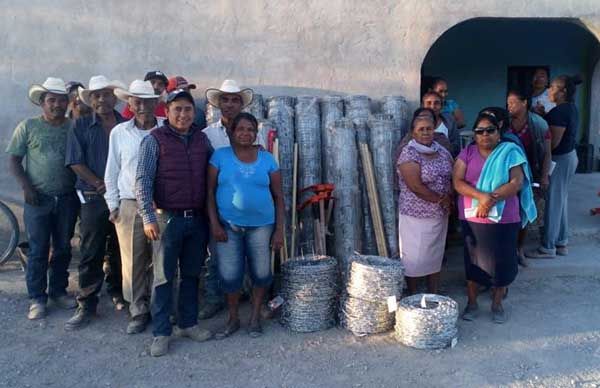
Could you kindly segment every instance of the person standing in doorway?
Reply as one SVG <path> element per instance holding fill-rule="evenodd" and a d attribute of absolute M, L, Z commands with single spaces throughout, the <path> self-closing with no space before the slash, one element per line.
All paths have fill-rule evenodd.
<path fill-rule="evenodd" d="M 77 181 L 75 185 L 81 203 L 80 226 L 81 242 L 80 246 L 81 258 L 79 265 L 79 292 L 77 298 L 79 306 L 74 316 L 65 323 L 65 330 L 75 330 L 87 325 L 96 312 L 99 294 L 104 280 L 103 264 L 105 253 L 109 258 L 109 269 L 106 281 L 108 291 L 115 306 L 121 310 L 124 306 L 121 288 L 121 262 L 118 242 L 114 225 L 109 222 L 109 212 L 104 196 L 106 189 L 104 177 L 109 146 L 109 137 L 113 128 L 124 120 L 115 109 L 116 97 L 112 90 L 123 85 L 118 81 L 110 81 L 103 75 L 91 77 L 88 89 L 80 89 L 79 95 L 83 103 L 91 107 L 94 112 L 92 116 L 80 118 L 69 133 L 65 163 L 69 167 L 77 174 Z"/>
<path fill-rule="evenodd" d="M 30 247 L 26 277 L 27 288 L 30 304 L 28 316 L 31 320 L 45 318 L 48 298 L 58 307 L 68 309 L 76 308 L 75 300 L 67 294 L 68 279 L 69 275 L 68 269 L 71 258 L 71 239 L 73 235 L 79 204 L 73 188 L 75 177 L 72 171 L 64 166 L 68 132 L 73 123 L 65 116 L 69 100 L 64 81 L 58 78 L 49 77 L 43 84 L 30 86 L 29 93 L 30 102 L 42 108 L 42 116 L 27 119 L 18 124 L 6 150 L 9 155 L 9 168 L 24 192 L 24 220 Z M 50 247 L 53 254 L 49 260 Z"/>
<path fill-rule="evenodd" d="M 548 87 L 549 79 L 549 74 L 547 68 L 537 68 L 534 72 L 532 80 L 532 87 L 531 104 L 530 109 L 541 116 L 545 116 L 552 109 L 556 106 L 556 103 L 550 100 Z"/>
<path fill-rule="evenodd" d="M 119 241 L 122 265 L 122 286 L 124 299 L 128 302 L 131 319 L 126 330 L 129 335 L 143 332 L 150 320 L 150 290 L 152 279 L 151 266 L 152 262 L 151 247 L 144 233 L 142 218 L 139 214 L 135 194 L 135 179 L 141 142 L 154 129 L 163 125 L 164 118 L 157 118 L 154 112 L 159 99 L 149 81 L 134 80 L 128 90 L 116 88 L 114 92 L 119 99 L 127 103 L 134 114 L 134 118 L 118 125 L 111 131 L 107 164 L 105 177 L 106 189 L 104 196 L 110 212 L 110 221 L 114 223 Z"/>
<path fill-rule="evenodd" d="M 451 114 L 445 113 L 442 112 L 442 103 L 443 99 L 437 92 L 429 91 L 422 96 L 422 107 L 431 109 L 435 115 L 435 132 L 445 135 L 450 144 L 450 152 L 454 158 L 460 150 L 460 140 L 459 131 L 455 121 Z"/>
<path fill-rule="evenodd" d="M 166 106 L 167 120 L 164 125 L 154 130 L 142 140 L 136 176 L 136 197 L 146 236 L 153 243 L 153 296 L 151 308 L 153 323 L 153 340 L 150 350 L 151 355 L 157 357 L 167 354 L 172 332 L 181 337 L 187 337 L 199 342 L 212 338 L 212 333 L 198 326 L 198 289 L 200 272 L 206 258 L 208 234 L 208 221 L 206 215 L 206 173 L 209 159 L 212 152 L 208 139 L 201 129 L 193 124 L 195 111 L 193 96 L 186 91 L 177 90 L 167 95 Z M 172 311 L 173 283 L 177 268 L 180 275 L 177 322 L 177 327 L 173 330 L 169 317 Z"/>
<path fill-rule="evenodd" d="M 454 100 L 448 98 L 448 84 L 446 80 L 440 77 L 434 79 L 430 90 L 435 92 L 439 94 L 442 98 L 442 113 L 450 114 L 456 122 L 457 128 L 460 129 L 464 127 L 465 123 L 464 114 L 458 103 Z"/>
<path fill-rule="evenodd" d="M 552 160 L 555 166 L 550 176 L 545 208 L 543 233 L 541 246 L 535 250 L 527 253 L 528 258 L 553 258 L 557 255 L 564 256 L 568 255 L 568 191 L 569 185 L 576 171 L 578 160 L 575 148 L 576 144 L 576 135 L 579 122 L 578 110 L 574 102 L 577 85 L 583 81 L 577 76 L 560 75 L 553 80 L 549 89 L 549 100 L 557 105 L 544 117 L 548 124 L 551 136 L 552 154 Z"/>

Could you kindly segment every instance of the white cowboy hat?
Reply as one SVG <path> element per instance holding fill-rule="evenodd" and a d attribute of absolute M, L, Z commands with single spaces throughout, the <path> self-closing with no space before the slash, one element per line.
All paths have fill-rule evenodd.
<path fill-rule="evenodd" d="M 154 90 L 150 81 L 135 80 L 130 84 L 129 91 L 122 88 L 115 88 L 114 93 L 119 99 L 123 101 L 128 102 L 129 97 L 135 97 L 145 99 L 157 99 L 161 96 L 155 94 Z"/>
<path fill-rule="evenodd" d="M 206 90 L 206 97 L 209 103 L 215 107 L 219 108 L 219 99 L 220 95 L 225 94 L 237 94 L 241 96 L 242 102 L 242 108 L 246 107 L 252 102 L 253 96 L 253 90 L 248 88 L 242 89 L 238 86 L 237 82 L 233 80 L 225 80 L 222 84 L 220 88 L 210 88 Z"/>
<path fill-rule="evenodd" d="M 29 88 L 28 96 L 31 102 L 36 105 L 40 105 L 40 98 L 43 93 L 48 93 L 48 92 L 56 94 L 64 95 L 68 95 L 64 81 L 60 78 L 48 77 L 42 85 L 34 84 Z"/>
<path fill-rule="evenodd" d="M 90 77 L 89 85 L 90 86 L 86 89 L 79 88 L 79 96 L 82 102 L 91 107 L 90 94 L 94 91 L 105 89 L 111 89 L 113 90 L 117 88 L 126 89 L 126 86 L 122 82 L 114 80 L 110 82 L 104 75 L 99 75 Z"/>

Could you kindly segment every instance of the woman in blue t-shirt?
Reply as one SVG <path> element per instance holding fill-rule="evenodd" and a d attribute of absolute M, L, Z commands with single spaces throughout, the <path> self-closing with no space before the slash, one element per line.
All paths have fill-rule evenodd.
<path fill-rule="evenodd" d="M 279 168 L 273 156 L 259 146 L 254 145 L 258 131 L 257 119 L 249 113 L 240 113 L 233 121 L 229 136 L 231 146 L 217 149 L 212 156 L 209 163 L 207 182 L 207 204 L 211 231 L 216 243 L 219 270 L 227 300 L 229 315 L 225 328 L 216 334 L 216 339 L 224 338 L 236 332 L 240 326 L 238 311 L 240 292 L 247 262 L 253 285 L 252 296 L 252 311 L 248 331 L 253 338 L 262 335 L 260 313 L 266 291 L 272 281 L 270 256 L 271 249 L 278 251 L 283 243 L 283 228 L 284 206 Z"/>
<path fill-rule="evenodd" d="M 526 256 L 533 258 L 553 258 L 557 255 L 565 256 L 569 253 L 567 247 L 568 239 L 568 219 L 567 215 L 568 201 L 568 190 L 569 184 L 576 171 L 578 160 L 576 152 L 576 135 L 579 122 L 578 112 L 574 99 L 577 85 L 581 83 L 581 79 L 577 76 L 570 76 L 562 75 L 555 78 L 551 84 L 548 93 L 549 100 L 557 105 L 544 116 L 548 124 L 551 136 L 552 156 L 555 167 L 551 173 L 545 205 L 544 226 L 541 246 L 533 251 L 526 253 Z"/>

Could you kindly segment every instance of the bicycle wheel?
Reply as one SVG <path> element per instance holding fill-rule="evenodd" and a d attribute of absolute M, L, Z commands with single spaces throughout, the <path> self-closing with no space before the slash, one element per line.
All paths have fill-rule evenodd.
<path fill-rule="evenodd" d="M 19 239 L 19 227 L 18 222 L 14 214 L 9 207 L 0 201 L 0 266 L 11 258 L 17 246 Z"/>

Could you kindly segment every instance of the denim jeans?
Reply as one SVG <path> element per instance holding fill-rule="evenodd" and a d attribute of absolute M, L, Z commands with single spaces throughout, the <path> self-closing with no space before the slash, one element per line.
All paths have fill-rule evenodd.
<path fill-rule="evenodd" d="M 270 286 L 272 279 L 270 255 L 270 242 L 274 227 L 274 224 L 256 227 L 242 227 L 229 224 L 225 224 L 225 229 L 228 239 L 226 242 L 217 242 L 218 266 L 224 292 L 229 293 L 237 292 L 242 288 L 246 265 L 246 260 L 248 266 L 251 279 L 254 287 L 266 287 Z"/>
<path fill-rule="evenodd" d="M 160 232 L 159 240 L 153 242 L 153 260 L 154 281 L 151 308 L 154 336 L 169 336 L 173 332 L 169 318 L 172 311 L 173 295 L 173 283 L 178 267 L 180 277 L 177 315 L 179 328 L 188 328 L 197 324 L 198 308 L 198 287 L 200 273 L 206 257 L 208 233 L 208 225 L 206 219 L 202 217 L 187 217 L 162 214 L 157 215 Z"/>
<path fill-rule="evenodd" d="M 30 249 L 28 257 L 26 280 L 29 298 L 33 301 L 41 303 L 47 303 L 48 295 L 52 298 L 65 295 L 68 284 L 68 269 L 71 259 L 71 245 L 70 241 L 73 236 L 79 206 L 79 202 L 76 195 L 74 193 L 58 196 L 51 196 L 39 194 L 39 205 L 24 204 L 24 220 L 27 232 Z M 52 247 L 52 255 L 49 260 L 50 247 Z"/>
<path fill-rule="evenodd" d="M 109 259 L 111 270 L 111 286 L 108 291 L 115 294 L 115 288 L 120 294 L 120 254 L 114 225 L 108 220 L 109 210 L 103 197 L 98 195 L 86 196 L 86 203 L 81 205 L 80 224 L 81 243 L 80 247 L 81 257 L 78 269 L 79 273 L 79 292 L 77 298 L 79 305 L 86 310 L 95 311 L 98 303 L 98 296 L 104 280 L 103 263 L 106 252 L 113 257 Z"/>
<path fill-rule="evenodd" d="M 206 269 L 204 287 L 204 299 L 206 304 L 222 305 L 224 302 L 224 298 L 223 291 L 221 287 L 221 281 L 218 269 L 218 257 L 216 247 L 216 241 L 211 237 L 209 241 L 209 255 L 206 260 Z"/>

